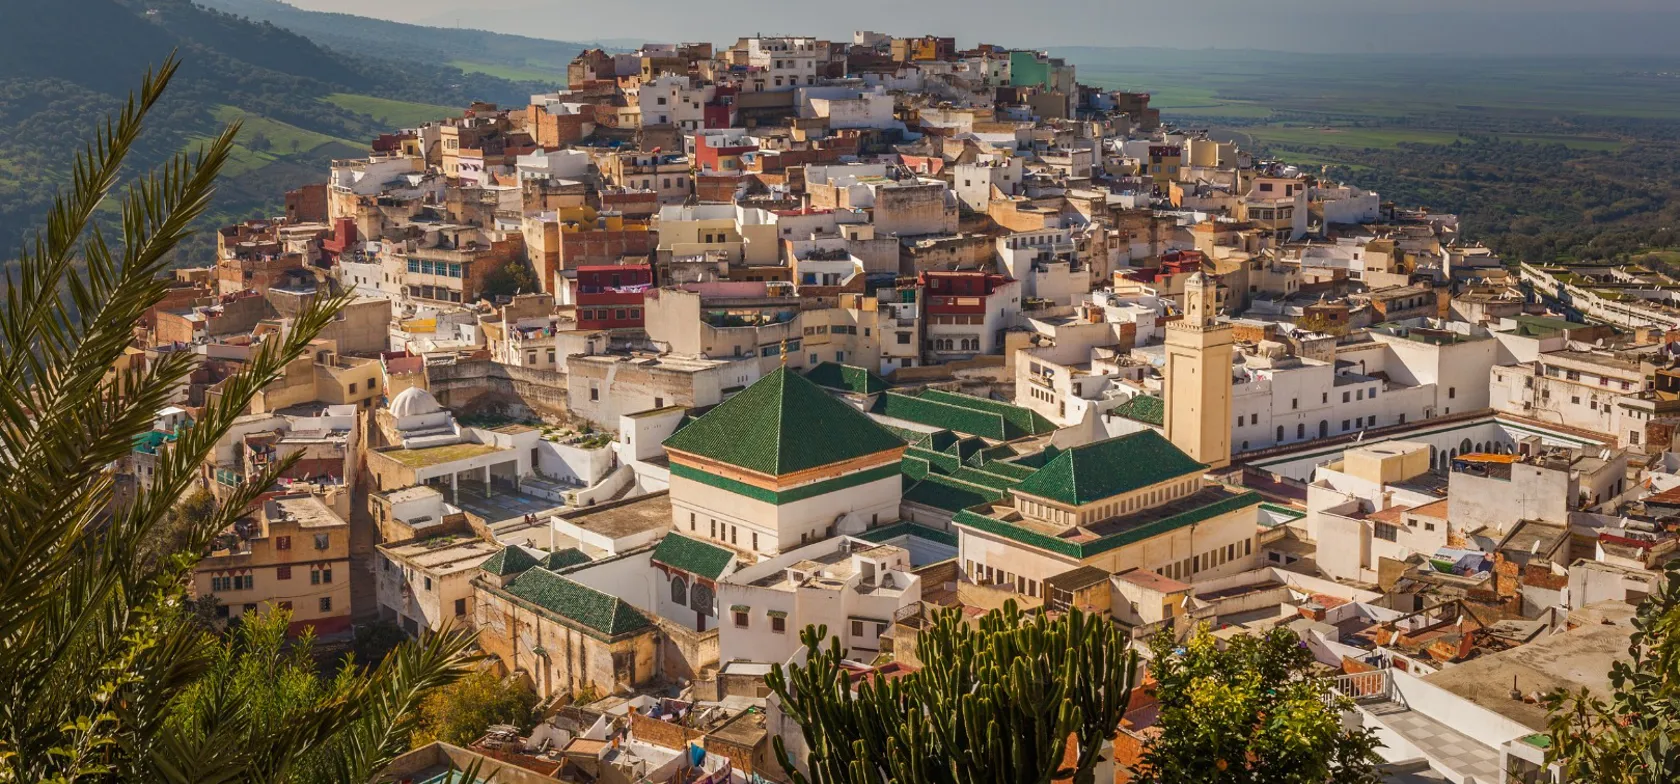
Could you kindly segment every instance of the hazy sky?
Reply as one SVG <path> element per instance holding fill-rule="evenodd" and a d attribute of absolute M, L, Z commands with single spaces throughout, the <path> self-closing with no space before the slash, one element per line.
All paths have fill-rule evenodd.
<path fill-rule="evenodd" d="M 1677 51 L 1671 39 L 1680 28 L 1680 4 L 1673 0 L 1457 0 L 1190 0 L 1186 2 L 1138 2 L 1134 0 L 967 0 L 963 2 L 906 2 L 891 0 L 507 0 L 287 0 L 295 5 L 430 25 L 472 27 L 562 40 L 629 39 L 662 41 L 707 40 L 723 43 L 754 33 L 797 33 L 836 38 L 861 28 L 902 35 L 936 32 L 959 37 L 959 46 L 982 42 L 1021 46 L 1094 45 L 1238 48 L 1332 52 L 1665 54 Z"/>

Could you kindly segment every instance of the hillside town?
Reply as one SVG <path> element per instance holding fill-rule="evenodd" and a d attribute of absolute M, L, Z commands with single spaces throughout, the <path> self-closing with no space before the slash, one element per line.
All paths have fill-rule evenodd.
<path fill-rule="evenodd" d="M 415 782 L 485 759 L 519 782 L 781 782 L 777 739 L 800 759 L 803 737 L 765 683 L 772 666 L 802 662 L 801 630 L 819 625 L 838 641 L 858 684 L 918 670 L 918 636 L 939 611 L 980 615 L 1009 603 L 1054 614 L 1077 608 L 1116 623 L 1135 643 L 1208 625 L 1219 639 L 1289 628 L 1380 738 L 1391 782 L 1547 782 L 1545 695 L 1559 688 L 1607 695 L 1639 601 L 1657 591 L 1680 542 L 1680 280 L 1647 267 L 1512 265 L 1459 231 L 1457 220 L 1163 121 L 1147 95 L 1081 85 L 1072 65 L 1043 52 L 859 31 L 849 41 L 781 36 L 579 53 L 565 88 L 512 107 L 480 103 L 414 128 L 395 128 L 285 197 L 283 214 L 219 228 L 214 266 L 175 270 L 166 299 L 142 317 L 116 374 L 190 354 L 192 378 L 113 472 L 135 493 L 233 375 L 323 296 L 350 299 L 305 355 L 261 391 L 198 477 L 219 501 L 281 461 L 296 460 L 196 568 L 194 587 L 221 623 L 284 608 L 294 631 L 329 643 L 381 623 L 415 639 L 466 628 L 497 672 L 532 689 L 544 719 L 534 727 L 492 726 L 469 748 L 437 742 L 404 755 L 386 774 Z M 1159 713 L 1145 684 L 1098 768 L 1097 781 L 1131 781 Z"/>

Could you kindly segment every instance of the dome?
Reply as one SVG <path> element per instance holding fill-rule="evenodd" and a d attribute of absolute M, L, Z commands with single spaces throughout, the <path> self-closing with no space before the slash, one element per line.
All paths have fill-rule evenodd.
<path fill-rule="evenodd" d="M 390 412 L 398 418 L 402 418 L 432 414 L 443 409 L 430 392 L 418 387 L 409 387 L 396 395 L 389 405 Z"/>

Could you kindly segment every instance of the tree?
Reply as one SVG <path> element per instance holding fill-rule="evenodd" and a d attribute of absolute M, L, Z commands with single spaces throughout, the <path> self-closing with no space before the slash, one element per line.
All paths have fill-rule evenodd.
<path fill-rule="evenodd" d="M 196 479 L 199 467 L 256 394 L 303 352 L 344 301 L 322 297 L 298 313 L 292 331 L 266 339 L 178 439 L 160 452 L 150 486 L 113 509 L 109 465 L 126 455 L 184 383 L 194 364 L 189 351 L 165 356 L 116 380 L 106 377 L 131 340 L 134 323 L 168 292 L 163 270 L 194 219 L 203 214 L 239 129 L 234 124 L 199 149 L 129 183 L 120 211 L 120 242 L 91 224 L 178 66 L 173 56 L 145 78 L 142 88 L 76 157 L 72 181 L 54 199 L 46 226 L 18 255 L 0 307 L 0 763 L 0 781 L 294 781 L 318 778 L 297 763 L 316 754 L 322 780 L 365 781 L 405 747 L 422 697 L 470 669 L 464 635 L 440 635 L 421 645 L 406 645 L 371 670 L 348 667 L 329 692 L 291 704 L 284 727 L 271 727 L 247 692 L 215 685 L 223 651 L 186 610 L 190 574 L 217 534 L 242 516 L 294 461 L 284 460 L 235 489 L 226 503 L 201 519 L 191 514 L 168 557 L 147 558 L 147 549 L 171 524 L 173 508 Z"/>
<path fill-rule="evenodd" d="M 464 746 L 479 738 L 493 725 L 504 724 L 523 726 L 529 723 L 537 701 L 536 695 L 521 683 L 500 677 L 490 670 L 481 670 L 427 696 L 421 707 L 421 719 L 413 737 L 413 746 L 418 747 L 435 740 L 460 746 Z"/>
<path fill-rule="evenodd" d="M 1614 661 L 1610 670 L 1612 696 L 1608 703 L 1584 689 L 1576 693 L 1557 692 L 1547 699 L 1551 713 L 1547 762 L 1561 765 L 1565 781 L 1589 781 L 1607 784 L 1653 784 L 1680 780 L 1680 560 L 1667 566 L 1663 588 L 1641 603 L 1633 623 L 1627 659 Z"/>
<path fill-rule="evenodd" d="M 829 639 L 824 627 L 807 627 L 802 633 L 808 661 L 785 670 L 774 664 L 767 680 L 786 715 L 800 726 L 808 753 L 808 775 L 792 774 L 798 784 L 873 784 L 883 782 L 972 784 L 1001 781 L 1046 783 L 1056 776 L 1072 774 L 1077 782 L 1089 782 L 1103 744 L 1114 736 L 1130 696 L 1137 660 L 1118 626 L 1073 609 L 1053 620 L 1041 612 L 1028 616 L 1011 601 L 972 624 L 957 610 L 936 612 L 918 638 L 917 649 L 923 668 L 900 679 L 866 679 L 853 686 L 840 664 L 844 656 L 837 639 Z M 779 736 L 773 742 L 783 769 L 794 771 L 796 762 Z M 1070 738 L 1079 749 L 1079 762 L 1073 770 L 1060 767 Z"/>
<path fill-rule="evenodd" d="M 1310 652 L 1289 629 L 1275 629 L 1263 636 L 1237 635 L 1221 645 L 1203 625 L 1181 646 L 1169 632 L 1158 633 L 1150 641 L 1150 671 L 1160 705 L 1155 737 L 1145 748 L 1142 763 L 1146 781 L 1163 784 L 1374 784 L 1380 780 L 1375 732 L 1368 728 L 1350 731 L 1341 726 L 1340 712 L 1352 706 L 1343 698 L 1327 700 L 1327 686 L 1308 675 L 1313 660 Z"/>

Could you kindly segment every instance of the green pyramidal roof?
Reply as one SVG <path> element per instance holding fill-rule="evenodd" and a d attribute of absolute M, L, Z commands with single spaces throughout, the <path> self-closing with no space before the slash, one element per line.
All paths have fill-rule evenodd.
<path fill-rule="evenodd" d="M 480 568 L 487 573 L 499 576 L 505 576 L 520 573 L 538 565 L 537 559 L 517 545 L 509 545 L 482 563 Z"/>
<path fill-rule="evenodd" d="M 1065 450 L 1015 487 L 1018 492 L 1076 506 L 1094 502 L 1189 474 L 1204 472 L 1207 467 L 1191 458 L 1154 430 L 1146 430 Z"/>
<path fill-rule="evenodd" d="M 667 447 L 767 475 L 784 475 L 902 447 L 905 442 L 861 412 L 841 402 L 810 381 L 782 366 L 673 434 L 663 443 Z"/>

